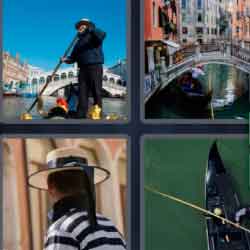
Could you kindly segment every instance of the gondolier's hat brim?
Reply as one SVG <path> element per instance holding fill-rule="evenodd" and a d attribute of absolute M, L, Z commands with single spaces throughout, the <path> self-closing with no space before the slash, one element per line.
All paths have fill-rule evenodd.
<path fill-rule="evenodd" d="M 75 28 L 78 29 L 81 25 L 85 25 L 90 26 L 92 25 L 92 22 L 88 19 L 84 18 L 80 20 L 75 24 Z"/>
<path fill-rule="evenodd" d="M 47 164 L 38 164 L 42 169 L 34 173 L 29 176 L 28 181 L 29 186 L 38 189 L 44 190 L 48 190 L 47 180 L 49 175 L 56 172 L 73 170 L 76 171 L 83 171 L 87 174 L 90 179 L 91 183 L 95 184 L 99 184 L 103 182 L 109 178 L 110 172 L 107 170 L 98 166 L 90 165 L 88 164 L 87 160 L 84 156 L 84 150 L 76 147 L 72 148 L 67 147 L 65 148 L 61 148 L 51 151 L 47 156 Z"/>

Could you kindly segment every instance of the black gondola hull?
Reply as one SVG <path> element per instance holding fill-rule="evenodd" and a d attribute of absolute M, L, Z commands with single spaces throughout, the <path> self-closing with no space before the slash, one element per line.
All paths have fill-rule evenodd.
<path fill-rule="evenodd" d="M 215 142 L 210 149 L 207 169 L 206 178 L 206 209 L 211 212 L 215 213 L 216 212 L 221 216 L 229 220 L 234 221 L 234 217 L 236 212 L 241 206 L 241 204 L 238 195 L 234 189 L 232 177 L 229 174 L 224 165 L 219 153 L 216 142 Z M 208 242 L 208 250 L 250 250 L 250 235 L 242 230 L 225 223 L 222 221 L 211 216 L 212 217 L 206 217 L 207 232 Z"/>

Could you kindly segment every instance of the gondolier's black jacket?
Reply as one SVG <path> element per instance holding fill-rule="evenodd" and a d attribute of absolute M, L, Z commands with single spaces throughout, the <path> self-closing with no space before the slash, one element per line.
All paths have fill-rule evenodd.
<path fill-rule="evenodd" d="M 99 29 L 94 26 L 87 28 L 83 33 L 79 33 L 79 39 L 73 49 L 71 54 L 68 58 L 68 63 L 73 63 L 77 62 L 78 66 L 81 68 L 87 65 L 102 64 L 104 63 L 104 56 L 102 46 L 103 41 L 106 37 L 106 33 L 103 31 Z"/>

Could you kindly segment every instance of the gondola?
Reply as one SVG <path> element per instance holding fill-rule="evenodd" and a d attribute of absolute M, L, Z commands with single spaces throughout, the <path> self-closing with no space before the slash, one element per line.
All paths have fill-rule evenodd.
<path fill-rule="evenodd" d="M 178 106 L 184 110 L 194 112 L 203 110 L 207 109 L 210 102 L 211 102 L 212 96 L 212 91 L 210 91 L 207 93 L 200 93 L 195 91 L 191 92 L 184 91 L 180 86 L 176 87 L 176 102 Z"/>
<path fill-rule="evenodd" d="M 225 167 L 223 162 L 220 156 L 216 142 L 214 142 L 210 149 L 207 168 L 206 177 L 205 187 L 206 193 L 206 209 L 211 212 L 230 220 L 234 222 L 234 218 L 236 211 L 242 206 L 238 195 L 234 188 L 233 184 L 233 180 Z M 244 231 L 226 223 L 214 217 L 210 216 L 206 216 L 207 235 L 208 245 L 208 250 L 250 250 L 250 234 Z"/>
<path fill-rule="evenodd" d="M 211 101 L 212 97 L 212 92 L 207 93 L 203 93 L 187 92 L 180 90 L 178 104 L 180 105 L 184 108 L 190 110 L 202 110 L 206 109 Z"/>
<path fill-rule="evenodd" d="M 168 85 L 164 93 L 164 100 L 167 106 L 168 105 L 174 105 L 179 111 L 184 112 L 196 114 L 197 113 L 203 113 L 204 111 L 209 109 L 209 105 L 212 99 L 212 94 L 213 94 L 212 90 L 206 93 L 203 91 L 186 91 L 181 87 L 181 83 L 177 81 L 174 82 Z"/>

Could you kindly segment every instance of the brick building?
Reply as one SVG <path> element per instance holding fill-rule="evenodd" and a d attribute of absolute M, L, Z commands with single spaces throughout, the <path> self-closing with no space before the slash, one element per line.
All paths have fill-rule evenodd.
<path fill-rule="evenodd" d="M 232 15 L 232 37 L 233 41 L 239 44 L 243 47 L 250 49 L 250 1 L 248 0 L 234 0 L 232 3 L 232 9 L 231 7 Z"/>
<path fill-rule="evenodd" d="M 20 58 L 19 54 L 15 54 L 17 55 L 14 57 L 10 55 L 11 54 L 7 52 L 3 52 L 3 82 L 8 84 L 12 83 L 23 82 L 27 82 L 28 80 L 29 72 L 29 68 L 27 63 L 20 60 Z"/>
<path fill-rule="evenodd" d="M 178 40 L 177 33 L 178 35 L 177 27 L 178 19 L 176 0 L 145 0 L 144 5 L 144 28 L 145 50 L 145 58 L 146 72 L 151 72 L 155 70 L 156 65 L 160 65 L 163 57 L 167 64 L 168 51 L 169 44 L 173 44 L 173 41 L 177 42 Z M 168 41 L 172 43 L 168 44 Z"/>
<path fill-rule="evenodd" d="M 146 93 L 150 91 L 160 80 L 160 71 L 163 71 L 170 63 L 170 55 L 174 53 L 179 47 L 179 45 L 175 43 L 179 40 L 178 37 L 178 11 L 177 7 L 176 0 L 144 0 L 144 29 L 145 51 L 145 77 L 144 92 Z"/>

